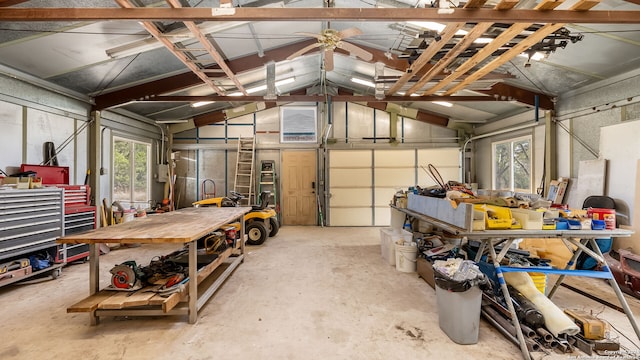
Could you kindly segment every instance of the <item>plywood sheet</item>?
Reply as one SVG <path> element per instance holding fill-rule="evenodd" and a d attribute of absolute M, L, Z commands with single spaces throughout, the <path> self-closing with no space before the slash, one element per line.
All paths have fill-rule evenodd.
<path fill-rule="evenodd" d="M 369 207 L 366 208 L 332 208 L 330 214 L 330 226 L 372 226 L 372 209 Z"/>
<path fill-rule="evenodd" d="M 605 195 L 607 160 L 605 159 L 597 159 L 595 160 L 588 160 L 580 161 L 579 168 L 579 173 L 577 181 L 577 188 L 575 193 L 569 192 L 569 196 L 564 202 L 576 208 L 581 208 L 585 198 L 594 195 Z"/>

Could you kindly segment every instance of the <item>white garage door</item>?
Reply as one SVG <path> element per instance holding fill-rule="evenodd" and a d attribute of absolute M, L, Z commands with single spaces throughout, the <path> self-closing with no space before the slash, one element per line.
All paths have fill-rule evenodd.
<path fill-rule="evenodd" d="M 432 164 L 438 169 L 445 181 L 451 180 L 460 181 L 460 157 L 458 148 L 439 148 L 441 149 L 355 150 L 330 150 L 328 178 L 330 196 L 328 214 L 328 224 L 332 226 L 388 226 L 390 222 L 389 203 L 396 192 L 417 184 L 424 187 L 436 184 L 420 167 Z"/>

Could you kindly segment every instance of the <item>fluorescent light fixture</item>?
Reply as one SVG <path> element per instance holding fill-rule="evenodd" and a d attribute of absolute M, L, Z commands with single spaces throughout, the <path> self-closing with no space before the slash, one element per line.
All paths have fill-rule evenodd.
<path fill-rule="evenodd" d="M 539 61 L 545 58 L 545 54 L 540 52 L 535 52 L 531 57 L 530 59 L 535 61 Z M 525 53 L 521 53 L 523 54 L 519 54 L 518 56 L 522 57 L 529 58 L 529 55 Z"/>
<path fill-rule="evenodd" d="M 481 37 L 475 40 L 474 39 L 474 43 L 481 44 L 487 44 L 492 42 L 494 40 L 491 38 L 485 38 Z"/>
<path fill-rule="evenodd" d="M 358 78 L 353 77 L 352 76 L 351 81 L 358 84 L 367 86 L 371 87 L 375 87 L 375 85 L 373 82 L 366 80 Z"/>
<path fill-rule="evenodd" d="M 195 108 L 200 107 L 214 103 L 214 101 L 200 101 L 198 102 L 192 103 L 191 106 Z"/>
<path fill-rule="evenodd" d="M 170 124 L 181 123 L 185 123 L 189 121 L 188 119 L 164 119 L 162 120 L 155 120 L 155 123 L 160 124 Z"/>
<path fill-rule="evenodd" d="M 245 89 L 248 94 L 252 94 L 258 92 L 263 91 L 267 89 L 267 85 L 263 84 L 255 87 Z M 295 81 L 295 77 L 290 77 L 292 78 L 289 78 L 278 81 L 275 82 L 275 86 L 280 86 L 292 83 Z M 244 95 L 240 92 L 236 92 L 228 94 L 228 96 L 240 96 Z"/>
<path fill-rule="evenodd" d="M 411 21 L 410 21 L 406 23 L 426 29 L 435 31 L 439 33 L 440 33 L 445 29 L 446 25 L 440 23 L 434 22 Z M 464 35 L 468 34 L 468 31 L 460 29 L 456 33 L 456 35 L 460 35 L 464 36 Z"/>
<path fill-rule="evenodd" d="M 433 104 L 435 104 L 446 107 L 452 107 L 453 105 L 452 103 L 444 101 L 432 101 Z"/>
<path fill-rule="evenodd" d="M 413 93 L 408 96 L 416 97 L 420 96 L 420 95 L 416 93 Z M 402 96 L 406 96 L 406 93 L 404 92 L 398 92 L 398 95 Z"/>

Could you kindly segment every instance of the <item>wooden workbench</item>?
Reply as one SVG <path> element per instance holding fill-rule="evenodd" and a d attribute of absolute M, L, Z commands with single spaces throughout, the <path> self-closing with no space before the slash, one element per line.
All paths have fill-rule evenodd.
<path fill-rule="evenodd" d="M 224 281 L 244 259 L 244 214 L 252 209 L 249 207 L 202 207 L 198 208 L 187 208 L 168 213 L 151 215 L 113 226 L 105 227 L 82 233 L 58 238 L 57 243 L 68 244 L 87 243 L 90 248 L 90 296 L 68 308 L 67 312 L 89 312 L 91 325 L 97 325 L 100 316 L 131 316 L 188 315 L 189 323 L 196 323 L 198 311 L 221 285 Z M 121 244 L 161 244 L 172 243 L 187 244 L 189 253 L 189 278 L 197 281 L 189 281 L 185 292 L 173 294 L 165 299 L 156 294 L 141 291 L 133 294 L 99 289 L 99 247 L 100 243 Z M 235 249 L 226 249 L 215 261 L 197 270 L 197 240 L 221 227 L 235 221 L 240 222 L 240 240 Z M 188 307 L 176 307 L 177 303 L 188 301 Z M 224 261 L 231 257 L 232 253 L 236 255 L 230 263 Z"/>

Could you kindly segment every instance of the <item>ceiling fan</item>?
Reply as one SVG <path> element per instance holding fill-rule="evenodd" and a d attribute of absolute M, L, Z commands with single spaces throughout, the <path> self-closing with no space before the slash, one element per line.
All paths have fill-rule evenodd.
<path fill-rule="evenodd" d="M 354 27 L 339 31 L 332 29 L 325 29 L 319 34 L 303 32 L 295 33 L 297 34 L 304 35 L 316 38 L 319 42 L 305 47 L 287 57 L 287 61 L 293 59 L 315 48 L 321 48 L 323 53 L 324 67 L 325 71 L 331 71 L 334 67 L 333 55 L 335 47 L 336 48 L 342 49 L 366 61 L 372 60 L 373 56 L 371 53 L 357 46 L 342 40 L 344 39 L 362 34 L 362 31 Z"/>

